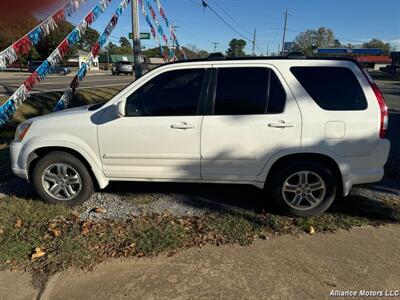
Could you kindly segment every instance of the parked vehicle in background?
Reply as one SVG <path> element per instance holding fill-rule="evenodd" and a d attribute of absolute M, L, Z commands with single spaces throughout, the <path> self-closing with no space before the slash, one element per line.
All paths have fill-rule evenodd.
<path fill-rule="evenodd" d="M 70 73 L 71 73 L 71 69 L 69 67 L 57 66 L 55 67 L 51 67 L 49 73 L 50 74 L 66 75 Z M 42 61 L 32 61 L 34 62 L 30 62 L 28 66 L 28 71 L 32 73 L 44 62 Z"/>
<path fill-rule="evenodd" d="M 265 190 L 265 201 L 273 201 L 287 214 L 297 217 L 306 217 L 320 214 L 330 207 L 335 198 L 348 195 L 353 185 L 378 181 L 382 179 L 391 144 L 385 137 L 388 124 L 388 111 L 381 93 L 375 83 L 356 61 L 345 59 L 252 58 L 199 60 L 170 63 L 151 71 L 133 83 L 107 103 L 71 109 L 28 120 L 18 127 L 11 147 L 12 169 L 15 174 L 31 181 L 41 198 L 48 203 L 80 204 L 89 198 L 95 187 L 105 188 L 110 181 L 151 181 L 249 184 Z"/>
<path fill-rule="evenodd" d="M 130 62 L 126 61 L 120 61 L 116 63 L 115 63 L 112 68 L 112 75 L 118 75 L 122 74 L 129 75 L 133 75 L 134 73 L 133 66 Z"/>
<path fill-rule="evenodd" d="M 379 70 L 382 72 L 386 73 L 393 74 L 397 72 L 397 68 L 395 66 L 389 65 L 384 66 L 386 67 L 381 67 Z"/>

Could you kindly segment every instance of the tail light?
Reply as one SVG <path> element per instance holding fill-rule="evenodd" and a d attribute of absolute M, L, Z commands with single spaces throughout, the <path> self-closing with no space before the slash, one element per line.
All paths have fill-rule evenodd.
<path fill-rule="evenodd" d="M 360 67 L 371 87 L 374 93 L 380 108 L 380 126 L 379 137 L 381 138 L 385 138 L 388 127 L 389 118 L 388 109 L 383 95 L 379 88 L 368 73 L 360 66 Z"/>

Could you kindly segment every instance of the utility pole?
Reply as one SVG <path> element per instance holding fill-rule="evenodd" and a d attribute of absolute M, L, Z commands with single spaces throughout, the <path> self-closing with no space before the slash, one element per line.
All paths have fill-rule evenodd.
<path fill-rule="evenodd" d="M 267 43 L 267 56 L 269 56 L 269 43 Z"/>
<path fill-rule="evenodd" d="M 214 46 L 214 53 L 218 52 L 217 51 L 217 47 L 219 43 L 217 42 L 212 42 L 212 43 Z"/>
<path fill-rule="evenodd" d="M 107 71 L 111 70 L 110 69 L 110 56 L 108 48 L 107 48 L 106 52 L 107 50 Z"/>
<path fill-rule="evenodd" d="M 132 3 L 132 26 L 133 48 L 134 63 L 135 71 L 135 79 L 138 79 L 142 74 L 142 64 L 141 45 L 140 41 L 139 24 L 138 6 L 138 2 L 137 0 L 133 0 Z"/>
<path fill-rule="evenodd" d="M 176 55 L 176 48 L 175 41 L 171 36 L 172 42 L 172 48 L 174 52 L 175 57 Z M 176 29 L 180 28 L 180 26 L 175 26 L 173 22 L 171 22 L 171 27 L 174 33 L 176 33 Z"/>
<path fill-rule="evenodd" d="M 286 10 L 285 13 L 285 17 L 284 28 L 283 35 L 282 50 L 281 54 L 283 55 L 284 54 L 285 42 L 287 27 L 288 14 L 288 10 Z"/>
<path fill-rule="evenodd" d="M 253 45 L 252 50 L 252 55 L 255 56 L 255 52 L 256 40 L 256 28 L 254 31 L 253 41 L 252 44 Z"/>

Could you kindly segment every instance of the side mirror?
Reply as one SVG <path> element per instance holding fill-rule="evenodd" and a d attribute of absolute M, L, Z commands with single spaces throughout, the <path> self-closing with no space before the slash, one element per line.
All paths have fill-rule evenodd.
<path fill-rule="evenodd" d="M 120 118 L 125 117 L 125 103 L 124 101 L 121 101 L 117 102 L 116 106 L 116 110 L 117 116 L 118 117 Z"/>

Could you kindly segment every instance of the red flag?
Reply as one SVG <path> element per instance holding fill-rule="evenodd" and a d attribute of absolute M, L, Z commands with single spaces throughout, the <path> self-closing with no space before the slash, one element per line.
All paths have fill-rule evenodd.
<path fill-rule="evenodd" d="M 165 17 L 165 13 L 163 9 L 164 8 L 160 8 L 160 14 L 165 20 L 166 15 Z"/>
<path fill-rule="evenodd" d="M 93 46 L 92 51 L 93 57 L 96 57 L 100 50 L 100 46 L 98 42 L 95 42 L 97 43 Z"/>
<path fill-rule="evenodd" d="M 30 49 L 31 49 L 32 43 L 29 38 L 28 36 L 24 36 L 23 38 L 16 42 L 13 46 L 14 49 L 18 56 L 19 55 L 23 55 L 29 53 Z"/>
<path fill-rule="evenodd" d="M 150 12 L 151 14 L 153 19 L 157 18 L 156 17 L 156 15 L 154 10 L 151 6 L 150 8 Z"/>
<path fill-rule="evenodd" d="M 54 14 L 53 18 L 54 22 L 58 23 L 62 21 L 63 20 L 65 20 L 65 16 L 64 9 L 60 9 L 57 13 Z"/>
<path fill-rule="evenodd" d="M 73 80 L 70 85 L 70 89 L 71 88 L 73 93 L 75 93 L 76 89 L 79 85 L 79 80 L 78 76 L 75 76 Z"/>
<path fill-rule="evenodd" d="M 113 15 L 112 20 L 111 18 L 111 23 L 113 27 L 115 27 L 118 21 L 118 19 L 117 15 Z"/>
<path fill-rule="evenodd" d="M 65 39 L 60 45 L 58 48 L 59 52 L 61 56 L 62 57 L 66 56 L 68 53 L 70 49 L 70 47 L 67 40 Z"/>
<path fill-rule="evenodd" d="M 94 21 L 95 17 L 93 13 L 94 12 L 90 12 L 86 17 L 85 20 L 90 26 Z"/>
<path fill-rule="evenodd" d="M 32 73 L 24 83 L 25 86 L 28 91 L 31 91 L 33 89 L 37 82 L 39 82 L 39 78 L 37 72 L 35 71 L 36 72 Z"/>

